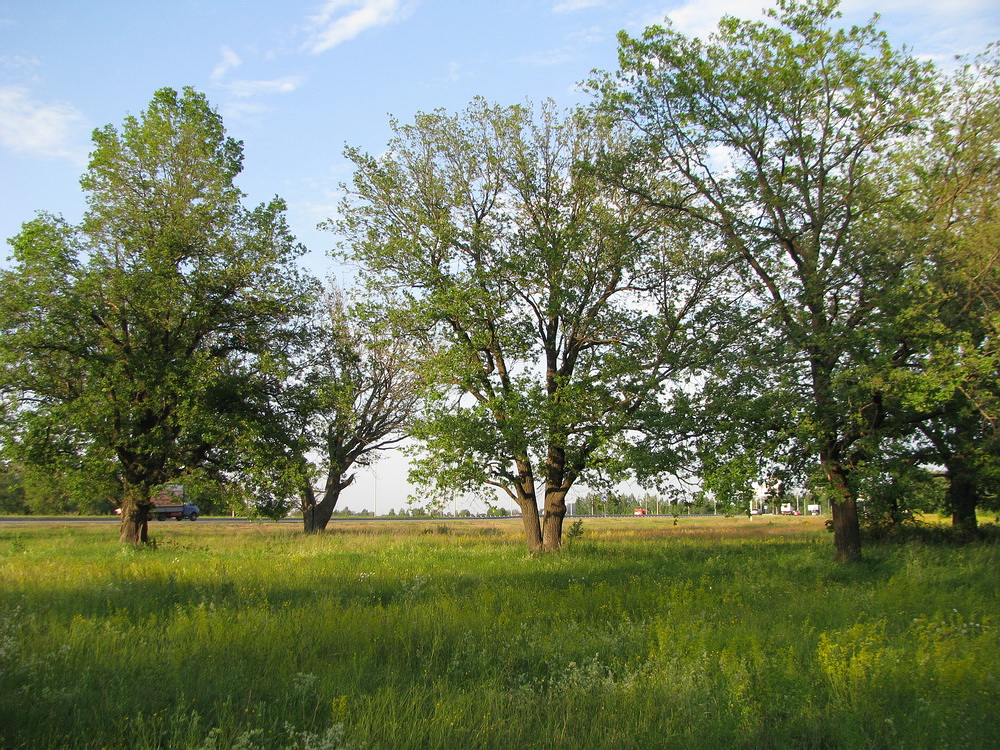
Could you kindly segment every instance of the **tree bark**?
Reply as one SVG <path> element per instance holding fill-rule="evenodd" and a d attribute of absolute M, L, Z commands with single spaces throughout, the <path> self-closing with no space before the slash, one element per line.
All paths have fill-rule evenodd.
<path fill-rule="evenodd" d="M 834 530 L 835 561 L 841 563 L 859 561 L 861 557 L 861 549 L 860 528 L 856 501 L 852 498 L 832 502 Z"/>
<path fill-rule="evenodd" d="M 846 470 L 837 462 L 823 458 L 823 467 L 835 495 L 832 505 L 834 536 L 835 560 L 840 563 L 857 561 L 861 559 L 861 545 L 860 526 L 856 499 L 847 484 Z"/>
<path fill-rule="evenodd" d="M 523 525 L 527 547 L 530 553 L 534 555 L 544 551 L 544 547 L 539 516 L 537 507 L 532 501 L 521 505 Z"/>
<path fill-rule="evenodd" d="M 961 456 L 952 455 L 947 462 L 947 478 L 949 483 L 946 496 L 947 507 L 951 510 L 953 527 L 961 532 L 972 535 L 976 534 L 978 530 L 976 511 L 979 499 L 974 474 Z"/>
<path fill-rule="evenodd" d="M 323 501 L 308 508 L 304 509 L 303 515 L 304 529 L 304 533 L 318 533 L 326 529 L 338 502 L 340 493 L 338 491 L 335 497 L 326 497 Z"/>
<path fill-rule="evenodd" d="M 126 494 L 123 500 L 120 526 L 119 543 L 137 546 L 147 544 L 149 540 L 148 535 L 148 521 L 151 505 L 148 500 L 144 502 L 138 501 L 130 494 Z"/>
<path fill-rule="evenodd" d="M 339 477 L 328 482 L 322 499 L 317 503 L 315 494 L 311 486 L 304 487 L 302 491 L 303 505 L 303 524 L 305 533 L 317 533 L 325 530 L 339 501 L 339 497 L 343 490 L 354 482 L 353 473 L 347 480 L 341 481 Z"/>
<path fill-rule="evenodd" d="M 518 477 L 514 484 L 516 495 L 515 499 L 521 511 L 526 543 L 529 553 L 534 555 L 544 551 L 542 532 L 538 509 L 533 470 L 527 458 L 523 456 L 514 460 L 518 473 Z"/>
<path fill-rule="evenodd" d="M 560 487 L 546 490 L 546 498 L 543 522 L 543 551 L 548 552 L 558 551 L 561 547 L 562 530 L 566 512 L 565 498 L 568 491 Z"/>

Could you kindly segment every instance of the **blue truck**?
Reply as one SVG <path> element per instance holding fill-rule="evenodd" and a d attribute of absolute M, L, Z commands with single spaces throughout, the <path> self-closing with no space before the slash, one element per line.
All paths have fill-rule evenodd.
<path fill-rule="evenodd" d="M 198 506 L 186 502 L 187 497 L 182 485 L 165 485 L 152 500 L 153 506 L 149 512 L 149 517 L 161 521 L 171 518 L 178 520 L 185 519 L 193 521 L 198 518 L 200 512 Z"/>

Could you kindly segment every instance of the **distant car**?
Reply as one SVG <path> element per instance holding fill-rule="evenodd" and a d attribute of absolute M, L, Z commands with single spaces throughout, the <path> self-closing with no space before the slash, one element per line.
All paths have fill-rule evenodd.
<path fill-rule="evenodd" d="M 635 508 L 633 512 L 633 516 L 643 516 L 648 515 L 648 509 L 644 508 Z"/>
<path fill-rule="evenodd" d="M 750 510 L 750 514 L 753 515 L 759 515 L 762 513 L 761 509 L 757 508 L 751 508 Z"/>

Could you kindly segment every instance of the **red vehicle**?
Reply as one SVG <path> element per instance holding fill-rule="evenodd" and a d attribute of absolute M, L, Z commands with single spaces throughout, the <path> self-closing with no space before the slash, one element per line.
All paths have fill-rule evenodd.
<path fill-rule="evenodd" d="M 635 508 L 633 512 L 633 516 L 643 516 L 648 515 L 648 509 L 644 508 Z"/>

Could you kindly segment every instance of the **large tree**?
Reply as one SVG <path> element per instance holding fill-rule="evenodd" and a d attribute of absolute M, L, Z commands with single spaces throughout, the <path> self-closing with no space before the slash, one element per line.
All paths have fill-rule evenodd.
<path fill-rule="evenodd" d="M 994 45 L 980 56 L 965 62 L 943 79 L 937 107 L 902 162 L 908 167 L 907 182 L 915 209 L 908 225 L 910 243 L 919 248 L 925 260 L 925 283 L 931 292 L 925 304 L 925 343 L 922 367 L 899 378 L 900 399 L 913 411 L 913 419 L 923 440 L 916 453 L 925 462 L 944 466 L 948 484 L 946 505 L 956 527 L 975 531 L 977 507 L 997 500 L 1000 483 L 1000 228 L 1000 46 Z"/>
<path fill-rule="evenodd" d="M 334 287 L 320 298 L 312 340 L 292 378 L 284 386 L 278 409 L 288 432 L 285 453 L 294 490 L 298 492 L 305 533 L 325 530 L 343 491 L 354 483 L 357 468 L 372 465 L 383 452 L 393 448 L 407 437 L 407 429 L 418 402 L 421 381 L 415 370 L 420 358 L 408 337 L 393 329 L 372 305 L 352 313 L 339 290 Z"/>
<path fill-rule="evenodd" d="M 713 376 L 727 381 L 732 398 L 748 395 L 737 409 L 819 463 L 832 502 L 837 560 L 851 560 L 860 556 L 860 534 L 852 472 L 871 455 L 889 421 L 880 384 L 889 369 L 904 366 L 911 353 L 902 334 L 915 265 L 912 252 L 891 229 L 903 199 L 888 156 L 910 135 L 930 92 L 926 67 L 892 47 L 874 25 L 839 29 L 835 2 L 782 0 L 768 21 L 748 22 L 727 16 L 707 41 L 688 37 L 670 27 L 652 26 L 639 38 L 620 35 L 620 72 L 597 79 L 606 110 L 632 127 L 636 139 L 631 158 L 610 163 L 605 173 L 610 182 L 668 213 L 687 215 L 715 233 L 740 272 L 739 298 L 747 313 L 760 316 L 756 335 L 768 345 L 747 348 L 761 357 L 732 357 Z M 775 415 L 787 415 L 788 423 L 775 426 Z M 755 403 L 772 411 L 750 408 Z"/>
<path fill-rule="evenodd" d="M 12 241 L 14 265 L 0 276 L 0 387 L 3 399 L 3 451 L 21 463 L 103 483 L 114 480 L 121 489 L 123 543 L 144 542 L 151 489 L 161 484 L 207 468 L 226 469 L 228 452 L 240 432 L 255 425 L 258 404 L 265 404 L 282 351 L 294 345 L 297 317 L 306 310 L 314 287 L 294 265 L 302 250 L 289 233 L 279 198 L 248 210 L 234 181 L 242 168 L 242 144 L 226 135 L 221 118 L 198 91 L 161 89 L 141 116 L 127 116 L 120 130 L 110 125 L 93 132 L 94 149 L 81 184 L 88 194 L 88 209 L 79 227 L 45 214 L 27 223 Z"/>
<path fill-rule="evenodd" d="M 448 493 L 482 489 L 505 492 L 521 509 L 528 549 L 534 552 L 559 549 L 567 494 L 577 481 L 616 467 L 617 451 L 641 424 L 641 411 L 664 402 L 664 381 L 697 365 L 711 336 L 707 309 L 701 305 L 716 276 L 708 259 L 691 275 L 672 275 L 674 243 L 686 242 L 683 233 L 672 234 L 635 199 L 600 185 L 586 168 L 601 150 L 618 148 L 614 133 L 582 116 L 559 116 L 549 105 L 536 114 L 524 107 L 500 107 L 477 100 L 461 115 L 438 112 L 418 115 L 412 125 L 394 124 L 395 135 L 381 157 L 348 150 L 357 170 L 341 227 L 373 293 L 388 295 L 427 357 L 425 409 L 412 429 L 427 450 L 415 473 L 422 482 Z M 707 325 L 698 335 L 691 327 L 700 316 Z"/>

